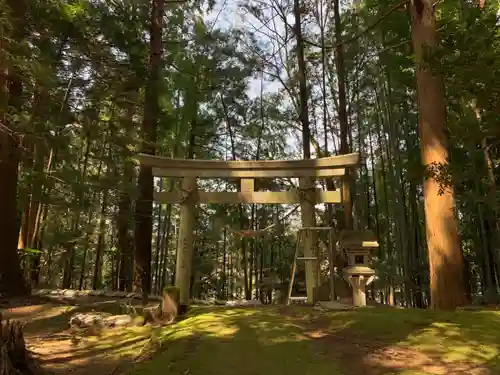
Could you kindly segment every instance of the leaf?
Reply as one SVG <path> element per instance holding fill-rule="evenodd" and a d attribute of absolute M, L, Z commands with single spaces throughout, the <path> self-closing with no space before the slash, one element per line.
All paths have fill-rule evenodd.
<path fill-rule="evenodd" d="M 42 251 L 37 249 L 25 248 L 21 249 L 18 249 L 18 251 L 20 251 L 30 254 L 38 254 L 42 253 Z"/>

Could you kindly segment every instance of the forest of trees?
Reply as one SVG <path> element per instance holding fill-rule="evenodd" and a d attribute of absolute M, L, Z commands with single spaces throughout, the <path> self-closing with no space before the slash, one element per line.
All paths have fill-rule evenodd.
<path fill-rule="evenodd" d="M 190 0 L 73 0 L 0 0 L 0 295 L 21 295 L 33 288 L 58 288 L 132 290 L 157 293 L 175 281 L 176 242 L 179 231 L 179 206 L 152 204 L 153 191 L 171 191 L 180 181 L 153 178 L 151 168 L 138 166 L 133 156 L 140 152 L 178 158 L 233 160 L 294 159 L 360 152 L 361 165 L 342 181 L 325 181 L 325 189 L 341 189 L 349 203 L 342 207 L 317 207 L 312 217 L 302 213 L 302 224 L 373 230 L 379 239 L 380 249 L 373 261 L 379 277 L 374 284 L 381 302 L 423 308 L 451 309 L 468 303 L 500 303 L 500 191 L 497 186 L 500 167 L 500 29 L 498 0 L 407 0 L 397 3 L 387 0 L 241 0 L 237 2 Z M 198 210 L 191 295 L 198 298 L 260 298 L 288 282 L 301 209 L 284 218 L 291 208 L 278 205 L 204 205 Z M 276 223 L 271 236 L 252 238 L 237 236 L 226 227 L 258 229 Z M 200 181 L 207 190 L 237 189 L 236 181 Z M 287 189 L 295 180 L 266 181 L 268 190 Z"/>

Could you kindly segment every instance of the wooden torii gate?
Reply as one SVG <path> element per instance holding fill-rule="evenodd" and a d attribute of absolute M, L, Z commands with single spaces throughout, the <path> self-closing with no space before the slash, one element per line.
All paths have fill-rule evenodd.
<path fill-rule="evenodd" d="M 312 205 L 323 203 L 330 203 L 337 204 L 342 203 L 342 197 L 340 189 L 335 191 L 325 191 L 313 186 L 312 180 L 344 176 L 347 168 L 356 166 L 359 161 L 359 153 L 350 154 L 307 160 L 271 160 L 249 161 L 229 161 L 186 159 L 176 159 L 144 154 L 139 154 L 137 158 L 140 164 L 152 168 L 153 176 L 159 177 L 182 178 L 181 188 L 168 192 L 155 192 L 154 199 L 160 203 L 180 204 L 180 223 L 177 248 L 176 277 L 175 283 L 180 291 L 180 305 L 188 305 L 193 251 L 195 215 L 196 204 L 201 203 L 234 204 L 244 203 L 249 204 L 294 204 L 307 202 Z M 197 178 L 207 178 L 240 179 L 240 192 L 210 192 L 199 190 L 197 186 Z M 275 178 L 299 178 L 303 181 L 298 188 L 277 192 L 255 191 L 255 179 L 273 179 Z"/>

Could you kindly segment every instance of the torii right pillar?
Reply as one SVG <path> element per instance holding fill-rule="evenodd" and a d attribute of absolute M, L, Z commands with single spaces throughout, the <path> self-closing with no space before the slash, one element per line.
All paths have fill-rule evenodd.
<path fill-rule="evenodd" d="M 362 307 L 366 306 L 366 287 L 375 279 L 375 270 L 370 267 L 370 262 L 373 250 L 377 249 L 379 245 L 375 235 L 370 231 L 359 231 L 345 230 L 340 233 L 339 240 L 339 249 L 344 252 L 347 257 L 348 266 L 343 269 L 343 276 L 346 281 L 352 288 L 352 301 L 354 306 L 358 307 Z"/>

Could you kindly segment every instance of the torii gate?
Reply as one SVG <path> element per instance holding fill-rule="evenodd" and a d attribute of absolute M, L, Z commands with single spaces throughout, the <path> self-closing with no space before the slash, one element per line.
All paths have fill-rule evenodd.
<path fill-rule="evenodd" d="M 270 160 L 248 161 L 228 161 L 167 158 L 145 154 L 140 154 L 136 157 L 141 165 L 151 167 L 154 177 L 182 178 L 181 188 L 170 192 L 155 192 L 154 199 L 160 203 L 177 203 L 181 205 L 180 214 L 180 223 L 177 248 L 176 277 L 175 283 L 180 291 L 180 305 L 188 305 L 194 236 L 194 224 L 196 203 L 241 204 L 295 204 L 300 203 L 301 207 L 308 206 L 313 209 L 316 204 L 325 203 L 342 204 L 342 195 L 340 189 L 335 191 L 325 191 L 314 187 L 314 180 L 334 177 L 339 179 L 346 174 L 346 168 L 355 167 L 359 162 L 359 153 L 353 153 L 344 155 L 305 160 Z M 197 190 L 197 178 L 208 178 L 240 179 L 240 192 L 210 192 Z M 299 188 L 279 192 L 255 191 L 255 179 L 273 179 L 276 178 L 300 178 Z M 313 281 L 306 278 L 308 293 L 312 298 Z M 312 252 L 312 246 L 306 246 L 305 253 Z M 305 266 L 314 269 L 316 265 L 308 262 Z"/>

